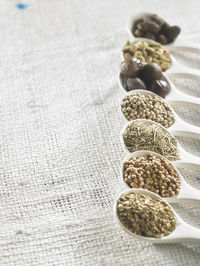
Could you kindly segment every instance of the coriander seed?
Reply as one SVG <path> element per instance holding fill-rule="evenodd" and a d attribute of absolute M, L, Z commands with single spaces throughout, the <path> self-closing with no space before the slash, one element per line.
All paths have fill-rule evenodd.
<path fill-rule="evenodd" d="M 133 157 L 128 160 L 124 162 L 123 171 L 123 176 L 124 180 L 128 185 L 129 187 L 134 188 L 140 188 L 147 189 L 155 193 L 160 195 L 162 197 L 172 197 L 178 194 L 180 190 L 180 180 L 179 175 L 173 165 L 164 158 L 160 158 L 160 157 L 153 154 L 148 154 L 148 155 L 136 157 Z M 143 171 L 140 170 L 143 169 Z"/>

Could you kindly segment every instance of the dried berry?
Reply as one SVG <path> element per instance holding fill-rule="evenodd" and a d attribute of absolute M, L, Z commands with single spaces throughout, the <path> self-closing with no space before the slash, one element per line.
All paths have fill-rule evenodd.
<path fill-rule="evenodd" d="M 141 40 L 131 43 L 129 40 L 123 48 L 124 58 L 136 57 L 137 58 L 142 62 L 149 63 L 156 63 L 160 65 L 163 71 L 166 71 L 171 65 L 171 60 L 169 51 L 165 48 L 159 43 L 154 41 L 148 41 L 148 42 Z"/>

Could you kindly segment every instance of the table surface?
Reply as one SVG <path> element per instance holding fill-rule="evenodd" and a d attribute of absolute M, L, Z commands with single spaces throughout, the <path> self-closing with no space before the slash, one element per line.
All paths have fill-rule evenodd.
<path fill-rule="evenodd" d="M 200 253 L 200 243 L 187 243 L 168 245 L 153 245 L 133 239 L 119 228 L 113 217 L 113 203 L 118 193 L 126 189 L 120 177 L 120 166 L 125 154 L 119 138 L 120 131 L 124 123 L 120 116 L 119 104 L 124 94 L 119 88 L 117 78 L 121 59 L 120 52 L 128 37 L 125 27 L 127 18 L 134 13 L 145 11 L 155 12 L 164 17 L 172 24 L 179 24 L 182 29 L 182 37 L 195 43 L 200 41 L 199 1 L 184 1 L 172 0 L 166 1 L 150 0 L 103 1 L 75 0 L 71 1 L 61 0 L 23 0 L 28 8 L 21 9 L 17 7 L 18 1 L 7 0 L 1 3 L 0 16 L 0 74 L 1 78 L 0 107 L 0 152 L 1 156 L 0 179 L 0 265 L 6 266 L 27 265 L 138 265 L 199 265 Z M 182 218 L 191 224 L 200 228 L 200 210 L 198 204 L 182 203 L 173 205 Z M 177 106 L 175 109 L 182 118 L 191 123 L 200 126 L 200 110 L 195 110 L 185 106 Z M 200 96 L 199 83 L 191 80 L 172 78 L 179 89 L 191 95 Z M 188 150 L 200 156 L 200 140 L 179 137 L 180 143 Z M 200 57 L 179 52 L 175 55 L 182 63 L 195 67 L 200 68 Z M 200 170 L 193 171 L 186 169 L 180 170 L 190 184 L 200 189 Z"/>

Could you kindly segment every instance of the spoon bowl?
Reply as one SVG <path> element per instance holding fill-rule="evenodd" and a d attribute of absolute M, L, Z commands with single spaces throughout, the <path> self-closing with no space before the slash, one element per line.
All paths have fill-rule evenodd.
<path fill-rule="evenodd" d="M 178 90 L 165 73 L 162 73 L 162 80 L 165 80 L 168 84 L 170 88 L 170 91 L 168 95 L 167 93 L 166 100 L 175 104 L 175 105 L 180 103 L 183 104 L 191 105 L 193 108 L 195 105 L 196 109 L 199 109 L 200 107 L 200 98 L 194 97 L 186 94 Z M 120 88 L 125 92 L 127 93 L 127 92 L 124 87 L 123 84 L 121 75 L 119 74 L 118 80 Z M 196 76 L 192 75 L 195 80 L 196 78 Z M 132 90 L 133 93 L 136 90 Z M 145 89 L 144 91 L 146 91 Z M 200 80 L 200 77 L 199 78 Z"/>
<path fill-rule="evenodd" d="M 178 215 L 168 202 L 156 194 L 147 190 L 141 189 L 135 188 L 137 189 L 130 189 L 120 194 L 114 203 L 114 215 L 117 221 L 121 228 L 131 236 L 136 238 L 139 240 L 145 241 L 157 244 L 176 243 L 188 241 L 195 241 L 200 240 L 200 229 L 198 229 L 184 222 Z M 172 211 L 176 219 L 177 223 L 177 225 L 174 231 L 168 235 L 160 238 L 153 238 L 141 236 L 134 233 L 128 230 L 121 222 L 117 214 L 117 201 L 120 197 L 128 195 L 128 194 L 132 192 L 136 193 L 149 196 L 153 199 L 157 200 L 161 200 L 165 202 L 168 205 Z"/>
<path fill-rule="evenodd" d="M 146 90 L 135 90 L 127 92 L 125 96 L 130 95 L 137 93 L 141 95 L 148 96 L 158 97 L 160 100 L 161 101 L 167 105 L 171 111 L 175 119 L 175 121 L 168 129 L 169 131 L 173 133 L 173 135 L 186 136 L 193 136 L 199 138 L 200 138 L 200 127 L 195 126 L 188 123 L 181 119 L 177 114 L 166 100 L 158 95 L 150 91 Z M 121 112 L 124 120 L 127 122 L 127 120 L 123 112 Z"/>
<path fill-rule="evenodd" d="M 129 185 L 125 182 L 124 177 L 124 163 L 132 158 L 136 158 L 148 155 L 152 155 L 157 157 L 158 158 L 163 159 L 171 164 L 172 164 L 173 167 L 178 174 L 180 182 L 180 190 L 178 194 L 172 197 L 167 197 L 163 198 L 168 202 L 171 203 L 175 203 L 180 201 L 181 200 L 200 200 L 200 190 L 198 190 L 194 188 L 187 183 L 184 178 L 178 170 L 173 164 L 173 163 L 168 160 L 168 159 L 157 153 L 145 150 L 140 150 L 127 155 L 122 163 L 121 168 L 121 175 L 122 179 L 127 187 L 130 189 Z"/>
<path fill-rule="evenodd" d="M 200 70 L 188 67 L 184 65 L 179 63 L 171 53 L 170 52 L 171 66 L 165 71 L 170 77 L 170 75 L 187 74 L 196 75 L 197 79 L 198 78 L 200 77 Z M 134 42 L 139 41 L 144 41 L 148 43 L 152 42 L 156 42 L 154 41 L 146 38 L 142 38 L 134 37 L 135 38 L 130 41 Z M 168 46 L 161 46 L 168 48 Z M 122 55 L 123 57 L 123 54 Z"/>
<path fill-rule="evenodd" d="M 195 167 L 198 166 L 200 167 L 200 157 L 195 156 L 185 151 L 182 147 L 177 140 L 177 149 L 179 153 L 180 158 L 181 159 L 176 161 L 176 166 L 185 167 L 186 167 L 189 165 L 195 165 Z M 170 131 L 169 131 L 161 125 L 153 121 L 145 119 L 136 119 L 135 121 L 139 121 L 143 123 L 148 127 L 150 125 L 156 125 L 159 127 L 160 127 L 173 138 L 175 138 L 174 137 Z M 129 154 L 129 151 L 124 142 L 124 140 L 123 135 L 125 131 L 129 124 L 131 124 L 134 121 L 129 121 L 122 129 L 121 134 L 121 141 L 123 146 L 127 151 Z"/>
<path fill-rule="evenodd" d="M 173 51 L 180 49 L 184 51 L 193 52 L 199 54 L 200 54 L 200 47 L 198 43 L 195 43 L 195 46 L 193 42 L 187 41 L 178 36 L 175 40 L 175 41 L 166 45 L 164 45 L 168 50 Z M 134 25 L 136 21 L 149 14 L 151 14 L 147 12 L 141 12 L 133 15 L 128 19 L 126 27 L 128 34 L 130 40 L 133 41 L 137 39 L 132 32 L 133 26 Z"/>

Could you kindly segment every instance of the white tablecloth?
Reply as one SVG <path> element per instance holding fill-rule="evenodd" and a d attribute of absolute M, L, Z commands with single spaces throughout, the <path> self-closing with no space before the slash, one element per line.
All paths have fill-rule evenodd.
<path fill-rule="evenodd" d="M 128 16 L 144 10 L 158 13 L 166 18 L 172 24 L 179 24 L 182 28 L 182 37 L 195 42 L 200 42 L 199 0 L 194 1 L 120 0 L 101 1 L 83 0 L 23 0 L 29 6 L 22 11 L 16 7 L 17 1 L 6 0 L 1 2 L 0 15 L 0 78 L 1 83 L 0 102 L 0 152 L 1 156 L 0 173 L 0 266 L 41 265 L 134 265 L 138 266 L 149 265 L 200 265 L 200 244 L 191 244 L 155 245 L 144 243 L 132 238 L 122 231 L 116 223 L 113 216 L 113 203 L 115 198 L 125 187 L 120 176 L 120 165 L 125 153 L 119 138 L 120 130 L 124 124 L 120 116 L 119 103 L 124 94 L 119 88 L 117 78 L 121 59 L 120 51 L 128 37 L 125 27 Z M 187 202 L 173 205 L 182 218 L 191 224 L 200 228 L 200 207 Z M 200 111 L 178 106 L 177 110 L 181 117 L 200 127 Z M 173 80 L 181 90 L 200 97 L 200 82 L 178 80 Z M 190 184 L 200 189 L 200 171 L 183 170 L 184 176 Z M 192 139 L 179 138 L 186 149 L 200 155 L 200 141 Z M 176 57 L 190 65 L 200 68 L 200 58 L 180 54 Z"/>

